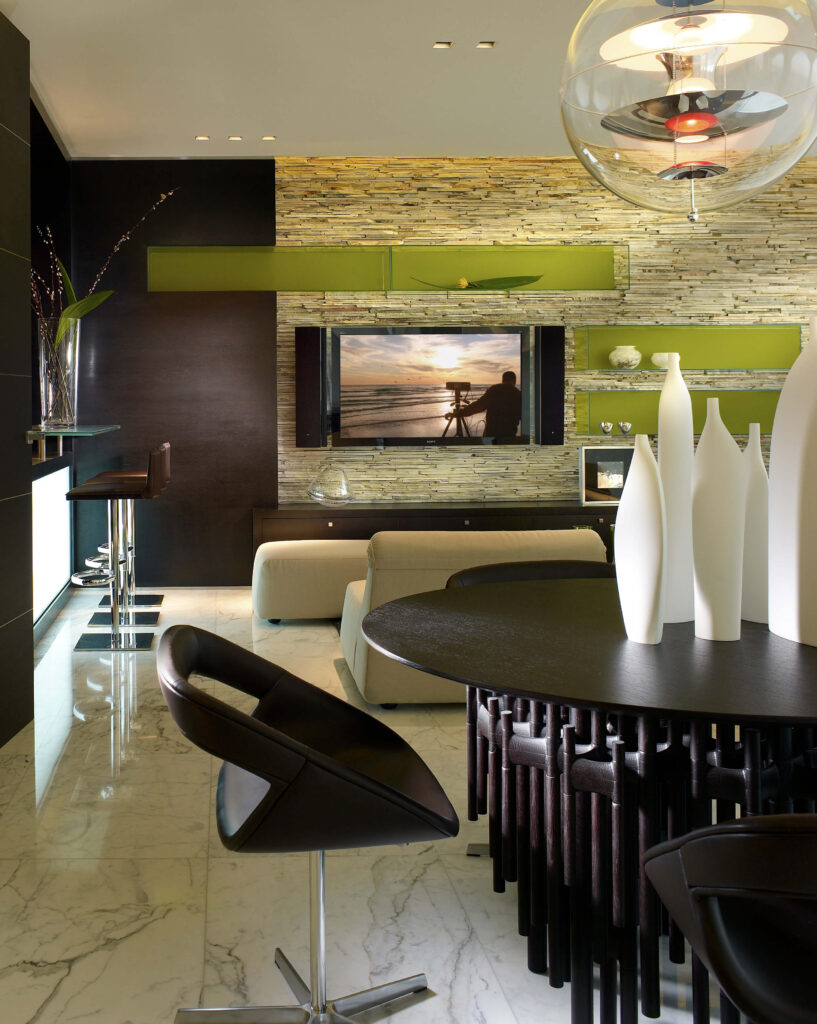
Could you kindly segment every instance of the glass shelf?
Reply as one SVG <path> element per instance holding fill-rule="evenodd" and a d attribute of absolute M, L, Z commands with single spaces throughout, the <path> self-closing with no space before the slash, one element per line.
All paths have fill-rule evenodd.
<path fill-rule="evenodd" d="M 73 426 L 33 427 L 26 431 L 26 443 L 37 443 L 37 449 L 35 461 L 41 462 L 46 460 L 46 444 L 48 438 L 53 437 L 58 439 L 56 455 L 61 455 L 63 438 L 68 437 L 91 437 L 121 429 L 119 424 L 106 424 L 102 425 L 77 425 Z"/>

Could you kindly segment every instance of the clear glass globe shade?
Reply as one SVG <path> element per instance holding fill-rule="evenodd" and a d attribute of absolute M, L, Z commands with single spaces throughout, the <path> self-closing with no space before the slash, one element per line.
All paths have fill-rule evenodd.
<path fill-rule="evenodd" d="M 562 119 L 570 145 L 589 173 L 612 192 L 641 207 L 678 213 L 717 210 L 747 200 L 778 180 L 805 154 L 817 136 L 817 0 L 689 0 L 594 0 L 578 23 L 569 44 L 561 88 Z"/>

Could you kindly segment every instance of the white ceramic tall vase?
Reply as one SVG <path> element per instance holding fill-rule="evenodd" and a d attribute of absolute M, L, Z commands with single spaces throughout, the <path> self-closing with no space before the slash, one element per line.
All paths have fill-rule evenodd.
<path fill-rule="evenodd" d="M 742 590 L 742 619 L 760 623 L 768 623 L 768 534 L 769 512 L 769 481 L 764 462 L 761 448 L 759 423 L 751 423 L 748 443 L 743 454 L 746 494 Z"/>
<path fill-rule="evenodd" d="M 721 420 L 718 398 L 708 398 L 707 403 L 707 418 L 695 455 L 693 467 L 692 511 L 694 571 L 695 636 L 709 640 L 740 640 L 743 551 L 745 516 L 745 485 L 742 453 Z"/>
<path fill-rule="evenodd" d="M 690 622 L 694 616 L 692 535 L 692 476 L 694 452 L 692 407 L 689 393 L 680 371 L 680 357 L 678 353 L 668 353 L 667 372 L 659 401 L 658 422 L 658 463 L 665 501 L 667 525 L 666 597 L 664 615 L 665 622 Z"/>
<path fill-rule="evenodd" d="M 789 372 L 778 403 L 772 433 L 769 479 L 770 493 L 769 518 L 769 626 L 771 631 L 785 638 L 817 647 L 817 533 L 814 522 L 817 494 L 817 317 L 811 317 L 811 337 Z"/>
<path fill-rule="evenodd" d="M 646 435 L 636 435 L 634 454 L 617 511 L 614 543 L 617 583 L 624 625 L 629 639 L 644 644 L 658 644 L 662 639 L 667 526 L 660 475 Z"/>

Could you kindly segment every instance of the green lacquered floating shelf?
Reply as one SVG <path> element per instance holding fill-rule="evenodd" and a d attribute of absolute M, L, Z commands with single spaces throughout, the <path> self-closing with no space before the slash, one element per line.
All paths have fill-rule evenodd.
<path fill-rule="evenodd" d="M 391 291 L 423 291 L 456 290 L 461 279 L 476 285 L 498 279 L 533 277 L 537 279 L 512 289 L 516 291 L 569 290 L 610 290 L 629 287 L 629 280 L 616 282 L 616 247 L 611 245 L 576 245 L 547 246 L 529 245 L 485 246 L 396 246 L 391 248 Z M 483 290 L 508 290 L 500 284 L 489 286 Z"/>
<path fill-rule="evenodd" d="M 599 423 L 606 421 L 614 424 L 613 434 L 620 437 L 619 421 L 632 423 L 630 436 L 640 433 L 655 434 L 658 429 L 658 406 L 660 391 L 636 390 L 599 391 L 576 393 L 576 434 L 581 435 L 604 435 Z M 718 398 L 722 419 L 732 434 L 741 435 L 749 434 L 749 423 L 760 422 L 762 433 L 771 433 L 780 390 L 695 390 L 690 392 L 692 404 L 694 431 L 699 435 L 706 421 L 706 398 Z"/>
<path fill-rule="evenodd" d="M 650 356 L 656 352 L 680 352 L 682 370 L 720 369 L 724 370 L 789 369 L 801 350 L 801 330 L 799 325 L 691 325 L 645 325 L 617 326 L 600 325 L 574 329 L 574 365 L 577 370 L 592 369 L 616 372 L 609 362 L 609 353 L 619 345 L 633 345 L 642 353 L 642 360 L 636 371 L 664 372 L 652 364 Z"/>
<path fill-rule="evenodd" d="M 567 245 L 443 246 L 157 246 L 148 248 L 148 290 L 153 292 L 200 291 L 419 291 L 458 291 L 473 295 L 478 291 L 620 291 L 629 287 L 629 248 L 622 245 Z M 501 284 L 502 280 L 534 276 L 536 280 L 512 289 Z M 489 282 L 489 287 L 459 289 L 463 278 L 471 284 Z"/>

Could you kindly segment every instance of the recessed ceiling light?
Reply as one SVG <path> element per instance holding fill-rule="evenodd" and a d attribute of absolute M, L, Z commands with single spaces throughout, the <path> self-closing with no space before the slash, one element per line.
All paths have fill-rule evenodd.
<path fill-rule="evenodd" d="M 232 135 L 227 137 L 227 141 L 235 142 L 242 141 L 244 137 L 237 135 Z"/>
<path fill-rule="evenodd" d="M 195 137 L 195 141 L 199 141 L 201 142 L 206 141 L 210 141 L 210 136 L 208 135 L 198 135 L 196 136 Z"/>
<path fill-rule="evenodd" d="M 495 41 L 481 41 L 476 43 L 476 48 L 495 48 Z"/>
<path fill-rule="evenodd" d="M 450 48 L 454 45 L 452 41 L 435 41 L 433 44 L 433 48 Z"/>
<path fill-rule="evenodd" d="M 276 136 L 274 135 L 266 135 L 261 137 L 261 141 L 274 141 L 276 140 Z"/>

